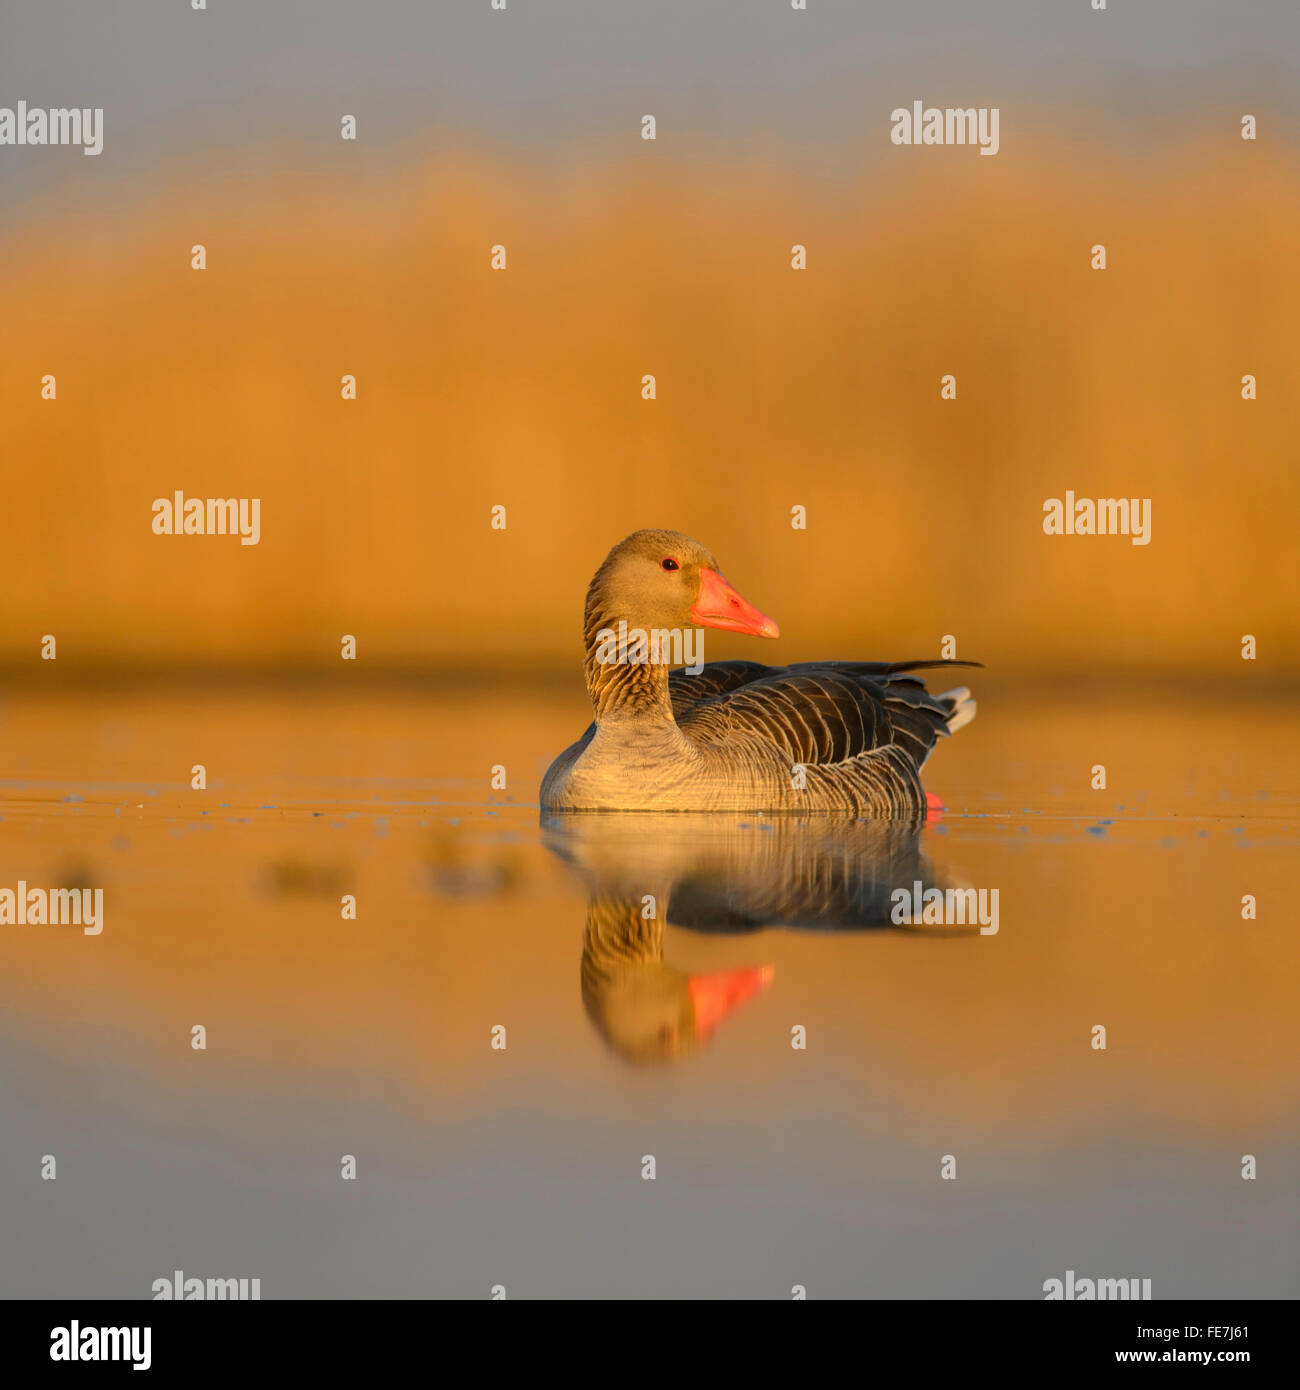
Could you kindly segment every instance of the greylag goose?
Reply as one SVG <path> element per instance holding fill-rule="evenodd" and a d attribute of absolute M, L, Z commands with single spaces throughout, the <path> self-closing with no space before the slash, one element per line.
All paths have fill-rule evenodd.
<path fill-rule="evenodd" d="M 580 739 L 557 757 L 543 780 L 540 797 L 543 810 L 822 811 L 867 816 L 924 816 L 927 803 L 918 773 L 938 740 L 973 719 L 976 705 L 965 687 L 932 696 L 915 672 L 924 668 L 979 663 L 936 660 L 885 663 L 826 661 L 771 667 L 747 661 L 689 662 L 688 649 L 701 626 L 772 638 L 780 629 L 727 583 L 713 554 L 675 530 L 637 531 L 613 548 L 591 581 L 585 602 L 585 680 L 596 718 Z M 697 670 L 669 670 L 684 658 Z"/>

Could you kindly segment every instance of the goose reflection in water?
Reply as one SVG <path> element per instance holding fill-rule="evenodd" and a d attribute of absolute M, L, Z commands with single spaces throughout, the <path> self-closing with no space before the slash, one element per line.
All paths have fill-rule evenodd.
<path fill-rule="evenodd" d="M 632 1062 L 658 1062 L 687 1056 L 706 1042 L 723 1018 L 772 982 L 773 967 L 759 963 L 693 976 L 665 961 L 665 925 L 706 933 L 744 935 L 768 926 L 823 931 L 882 929 L 968 936 L 970 930 L 938 931 L 931 927 L 895 926 L 891 917 L 895 889 L 939 886 L 920 848 L 921 820 L 845 821 L 835 819 L 644 813 L 542 815 L 543 843 L 579 873 L 589 892 L 582 946 L 581 989 L 586 1012 L 613 1051 Z"/>

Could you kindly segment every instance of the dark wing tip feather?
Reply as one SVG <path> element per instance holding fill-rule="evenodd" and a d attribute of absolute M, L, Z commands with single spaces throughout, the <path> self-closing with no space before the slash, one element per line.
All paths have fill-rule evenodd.
<path fill-rule="evenodd" d="M 978 661 L 941 658 L 931 658 L 890 663 L 884 669 L 882 674 L 892 675 L 912 671 L 945 667 L 960 667 L 984 669 L 984 663 Z"/>

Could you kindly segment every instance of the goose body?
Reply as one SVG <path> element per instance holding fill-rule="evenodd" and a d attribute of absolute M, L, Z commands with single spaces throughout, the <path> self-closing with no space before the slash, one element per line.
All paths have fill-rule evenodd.
<path fill-rule="evenodd" d="M 546 810 L 817 811 L 867 816 L 923 816 L 927 805 L 919 773 L 937 740 L 973 719 L 976 706 L 965 688 L 930 695 L 917 671 L 927 667 L 974 664 L 937 661 L 883 663 L 829 661 L 770 667 L 747 661 L 713 662 L 692 670 L 669 670 L 667 635 L 705 626 L 775 638 L 778 626 L 730 588 L 711 553 L 679 532 L 639 530 L 613 549 L 589 586 L 586 604 L 586 681 L 596 718 L 580 739 L 556 758 L 541 784 L 541 806 Z M 612 633 L 664 634 L 662 642 L 614 644 Z"/>

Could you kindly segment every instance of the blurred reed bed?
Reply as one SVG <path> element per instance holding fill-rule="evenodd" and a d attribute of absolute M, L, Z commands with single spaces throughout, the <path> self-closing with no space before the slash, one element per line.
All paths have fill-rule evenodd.
<path fill-rule="evenodd" d="M 1219 139 L 1155 167 L 1055 145 L 981 160 L 968 150 L 909 151 L 829 185 L 775 163 L 646 158 L 537 171 L 486 154 L 409 166 L 380 178 L 273 169 L 259 185 L 186 174 L 120 188 L 117 206 L 43 205 L 0 236 L 0 448 L 2 455 L 0 667 L 36 675 L 41 634 L 57 634 L 61 672 L 216 666 L 339 670 L 339 637 L 355 633 L 366 670 L 568 672 L 577 663 L 583 587 L 607 547 L 638 525 L 676 526 L 709 543 L 738 587 L 783 624 L 764 657 L 928 655 L 951 633 L 962 655 L 1065 679 L 1105 670 L 1249 678 L 1300 672 L 1297 439 L 1300 165 L 1265 148 Z M 1044 536 L 1042 502 L 1069 489 L 1081 496 L 1152 497 L 1153 542 Z M 261 497 L 262 542 L 154 536 L 150 502 L 180 489 L 188 496 Z M 1247 631 L 1260 639 L 1260 660 L 1244 673 L 1238 644 Z M 721 636 L 707 654 L 761 653 Z M 1241 401 L 1240 377 L 1258 376 L 1259 401 Z M 57 375 L 57 403 L 39 399 L 43 373 Z M 940 401 L 942 374 L 956 374 L 958 400 Z M 342 374 L 356 374 L 359 400 L 340 399 Z M 808 271 L 789 268 L 794 243 L 808 246 Z M 208 270 L 190 270 L 192 244 L 207 246 Z M 1089 268 L 1095 242 L 1107 245 L 1108 270 Z M 493 244 L 507 247 L 508 271 L 489 268 Z M 808 531 L 790 529 L 793 505 L 808 507 Z M 507 507 L 508 530 L 489 528 L 492 505 Z M 657 376 L 658 400 L 640 399 L 644 373 Z"/>

